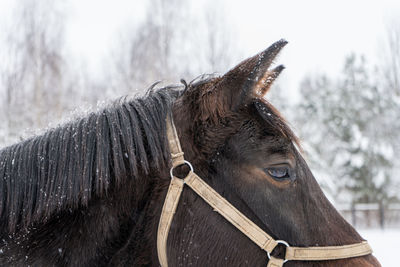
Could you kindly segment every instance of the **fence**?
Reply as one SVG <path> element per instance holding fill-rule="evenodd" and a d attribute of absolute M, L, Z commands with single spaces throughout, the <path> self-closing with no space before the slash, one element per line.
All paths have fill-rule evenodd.
<path fill-rule="evenodd" d="M 377 203 L 358 203 L 353 205 L 342 205 L 337 207 L 342 216 L 355 227 L 359 229 L 364 228 L 400 228 L 400 203 L 395 203 L 387 205 L 386 207 Z"/>

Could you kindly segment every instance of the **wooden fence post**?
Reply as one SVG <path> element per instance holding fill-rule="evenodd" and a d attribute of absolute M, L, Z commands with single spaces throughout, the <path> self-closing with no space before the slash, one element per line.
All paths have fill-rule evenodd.
<path fill-rule="evenodd" d="M 384 205 L 381 203 L 379 203 L 379 217 L 380 225 L 381 229 L 384 229 L 385 220 L 385 216 Z"/>
<path fill-rule="evenodd" d="M 355 203 L 352 203 L 351 207 L 351 211 L 352 223 L 353 227 L 356 227 L 356 214 Z"/>

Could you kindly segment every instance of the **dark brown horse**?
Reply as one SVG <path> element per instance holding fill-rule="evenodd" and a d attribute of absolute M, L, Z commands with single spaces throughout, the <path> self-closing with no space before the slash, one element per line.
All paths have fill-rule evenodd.
<path fill-rule="evenodd" d="M 167 115 L 172 113 L 183 150 L 199 176 L 262 229 L 277 239 L 285 240 L 292 246 L 319 246 L 352 244 L 364 240 L 338 213 L 325 197 L 298 150 L 298 140 L 276 110 L 264 98 L 272 83 L 282 70 L 282 65 L 269 70 L 272 61 L 286 42 L 279 41 L 265 51 L 244 61 L 221 77 L 205 79 L 177 88 L 164 88 L 150 93 L 144 98 L 120 101 L 102 111 L 7 148 L 0 150 L 0 266 L 159 266 L 156 244 L 158 223 L 169 182 L 170 156 L 165 132 Z M 245 236 L 218 214 L 190 189 L 185 188 L 170 230 L 167 249 L 169 266 L 265 266 L 268 261 L 267 255 Z M 343 260 L 307 262 L 288 261 L 284 266 L 380 266 L 372 255 Z"/>

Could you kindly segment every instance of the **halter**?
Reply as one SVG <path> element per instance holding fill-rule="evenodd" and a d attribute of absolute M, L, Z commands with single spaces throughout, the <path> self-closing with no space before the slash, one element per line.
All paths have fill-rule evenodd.
<path fill-rule="evenodd" d="M 172 117 L 167 116 L 167 135 L 172 161 L 172 166 L 170 171 L 171 179 L 166 198 L 163 206 L 158 228 L 157 243 L 158 258 L 161 266 L 168 267 L 167 252 L 167 240 L 169 231 L 184 185 L 187 185 L 210 205 L 213 209 L 219 213 L 234 226 L 249 238 L 263 250 L 266 252 L 269 259 L 267 267 L 281 267 L 286 262 L 290 260 L 301 261 L 311 261 L 332 260 L 349 258 L 367 255 L 372 253 L 372 250 L 366 241 L 354 244 L 340 246 L 308 247 L 292 247 L 286 241 L 280 240 L 276 240 L 266 233 L 232 205 L 206 183 L 195 173 L 191 164 L 184 159 L 184 153 L 182 151 Z M 190 170 L 186 177 L 182 179 L 176 177 L 173 173 L 174 168 L 185 164 L 189 166 Z M 285 258 L 282 259 L 271 256 L 272 252 L 278 244 L 283 244 L 286 248 Z"/>

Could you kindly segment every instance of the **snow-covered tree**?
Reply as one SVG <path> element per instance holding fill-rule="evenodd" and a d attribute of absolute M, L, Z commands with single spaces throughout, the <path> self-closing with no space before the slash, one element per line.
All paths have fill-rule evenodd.
<path fill-rule="evenodd" d="M 388 92 L 380 82 L 371 78 L 377 76 L 373 70 L 368 69 L 365 58 L 352 55 L 346 59 L 343 72 L 339 79 L 334 81 L 322 75 L 304 80 L 301 86 L 301 94 L 302 98 L 297 110 L 298 118 L 298 126 L 312 161 L 318 170 L 322 170 L 323 176 L 322 183 L 329 188 L 332 195 L 339 201 L 366 202 L 373 202 L 386 203 L 396 196 L 391 189 L 393 184 L 397 182 L 392 175 L 394 155 L 393 146 L 394 140 L 399 137 L 393 130 L 393 114 L 399 112 L 399 104 L 395 100 L 392 92 Z"/>

